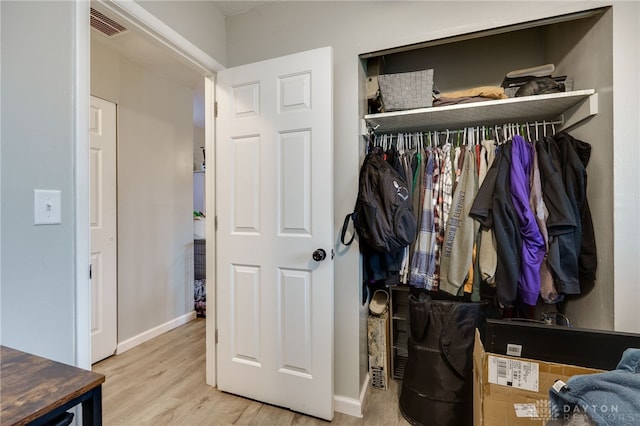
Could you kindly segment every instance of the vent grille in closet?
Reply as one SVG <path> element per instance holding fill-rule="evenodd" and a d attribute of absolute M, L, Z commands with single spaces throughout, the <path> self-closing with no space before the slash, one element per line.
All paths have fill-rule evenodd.
<path fill-rule="evenodd" d="M 108 37 L 113 37 L 129 30 L 117 22 L 101 13 L 92 7 L 90 10 L 90 19 L 91 27 L 95 29 Z"/>

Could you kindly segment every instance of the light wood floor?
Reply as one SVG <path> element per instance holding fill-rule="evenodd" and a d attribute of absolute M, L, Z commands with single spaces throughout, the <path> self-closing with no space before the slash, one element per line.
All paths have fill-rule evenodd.
<path fill-rule="evenodd" d="M 107 376 L 103 389 L 103 422 L 105 426 L 181 425 L 329 425 L 329 422 L 222 392 L 205 384 L 205 319 L 196 319 L 120 355 L 114 356 L 94 365 L 93 370 Z M 378 425 L 382 426 L 409 425 L 398 410 L 398 383 L 391 379 L 389 391 L 383 391 L 371 388 L 365 403 L 364 418 L 358 418 L 336 413 L 331 424 L 342 425 Z"/>

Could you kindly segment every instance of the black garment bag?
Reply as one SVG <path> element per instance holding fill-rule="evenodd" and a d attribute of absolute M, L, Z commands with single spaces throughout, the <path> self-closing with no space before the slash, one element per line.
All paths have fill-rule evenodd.
<path fill-rule="evenodd" d="M 473 424 L 473 347 L 476 328 L 481 328 L 485 320 L 486 303 L 469 303 L 456 300 L 435 300 L 425 293 L 421 293 L 417 296 L 411 293 L 409 297 L 410 333 L 408 347 L 408 356 L 399 403 L 401 413 L 412 424 L 431 426 L 464 426 Z"/>

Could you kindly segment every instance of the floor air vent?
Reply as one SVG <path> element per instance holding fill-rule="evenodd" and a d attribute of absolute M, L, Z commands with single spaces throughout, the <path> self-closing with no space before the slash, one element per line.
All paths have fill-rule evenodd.
<path fill-rule="evenodd" d="M 117 22 L 101 13 L 92 7 L 90 10 L 90 19 L 91 27 L 95 29 L 110 38 L 129 30 Z"/>

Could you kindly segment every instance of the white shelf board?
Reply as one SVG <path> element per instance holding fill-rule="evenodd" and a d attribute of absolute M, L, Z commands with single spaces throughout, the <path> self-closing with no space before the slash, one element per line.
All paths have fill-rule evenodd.
<path fill-rule="evenodd" d="M 418 109 L 365 115 L 365 120 L 378 134 L 385 133 L 452 129 L 460 129 L 467 127 L 508 123 L 520 123 L 547 120 L 556 120 L 566 111 L 595 94 L 594 89 L 505 99 Z M 588 113 L 584 118 L 597 112 Z"/>

